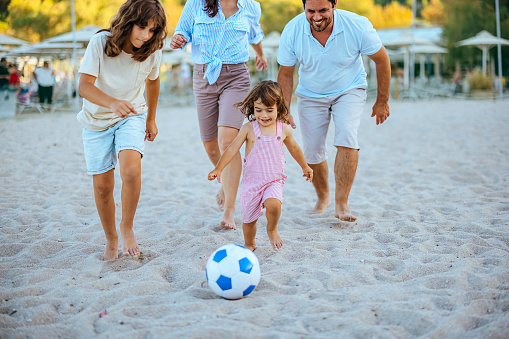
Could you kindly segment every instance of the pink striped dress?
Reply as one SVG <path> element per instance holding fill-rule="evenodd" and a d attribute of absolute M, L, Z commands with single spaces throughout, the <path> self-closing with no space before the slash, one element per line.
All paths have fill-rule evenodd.
<path fill-rule="evenodd" d="M 260 131 L 258 123 L 255 119 L 252 124 L 256 140 L 251 152 L 244 158 L 243 169 L 243 174 L 241 184 L 241 212 L 243 223 L 250 223 L 256 221 L 259 217 L 263 215 L 264 201 L 269 198 L 275 198 L 283 202 L 283 185 L 287 177 L 284 173 L 285 162 L 286 163 L 283 145 L 282 136 L 283 125 L 282 121 L 277 120 L 276 130 L 277 130 L 276 136 L 263 136 Z"/>

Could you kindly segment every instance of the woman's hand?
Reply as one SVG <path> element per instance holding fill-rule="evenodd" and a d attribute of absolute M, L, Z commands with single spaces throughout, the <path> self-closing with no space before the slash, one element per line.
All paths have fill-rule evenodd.
<path fill-rule="evenodd" d="M 258 56 L 260 55 L 257 55 L 255 61 L 256 59 L 256 68 L 260 71 L 267 69 L 267 60 L 265 56 L 264 55 Z"/>
<path fill-rule="evenodd" d="M 171 38 L 170 47 L 170 48 L 175 49 L 177 49 L 183 47 L 187 43 L 187 39 L 182 35 L 180 34 L 176 34 Z"/>

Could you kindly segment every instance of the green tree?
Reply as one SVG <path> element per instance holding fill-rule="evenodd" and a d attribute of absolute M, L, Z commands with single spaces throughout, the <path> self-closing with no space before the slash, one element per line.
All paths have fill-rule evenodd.
<path fill-rule="evenodd" d="M 266 34 L 275 31 L 281 32 L 286 24 L 294 17 L 302 12 L 303 12 L 302 0 L 258 0 L 261 6 L 262 14 L 260 21 L 262 28 Z"/>

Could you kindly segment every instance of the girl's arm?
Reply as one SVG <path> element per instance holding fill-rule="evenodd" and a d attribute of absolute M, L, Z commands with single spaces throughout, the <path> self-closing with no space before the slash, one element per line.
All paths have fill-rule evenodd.
<path fill-rule="evenodd" d="M 146 79 L 146 100 L 148 109 L 147 112 L 146 129 L 146 133 L 145 140 L 152 141 L 154 140 L 158 133 L 158 131 L 155 120 L 156 114 L 156 110 L 159 96 L 160 86 L 160 81 L 159 77 L 154 80 Z"/>
<path fill-rule="evenodd" d="M 78 90 L 80 95 L 84 98 L 93 103 L 104 107 L 109 108 L 118 116 L 123 118 L 128 116 L 131 113 L 138 114 L 133 105 L 129 101 L 123 100 L 118 100 L 108 95 L 95 86 L 96 77 L 85 73 L 80 73 L 79 86 Z"/>
<path fill-rule="evenodd" d="M 305 158 L 301 149 L 293 137 L 292 129 L 287 125 L 283 125 L 283 130 L 285 134 L 284 142 L 289 152 L 301 167 L 303 171 L 303 176 L 306 177 L 306 181 L 312 182 L 313 175 L 313 171 L 306 162 Z"/>
<path fill-rule="evenodd" d="M 236 156 L 244 142 L 247 140 L 248 130 L 248 126 L 251 124 L 246 124 L 241 127 L 238 135 L 222 155 L 215 168 L 215 169 L 208 174 L 208 179 L 213 181 L 216 177 L 219 183 L 221 181 L 220 176 L 225 167 L 230 163 L 232 159 Z"/>

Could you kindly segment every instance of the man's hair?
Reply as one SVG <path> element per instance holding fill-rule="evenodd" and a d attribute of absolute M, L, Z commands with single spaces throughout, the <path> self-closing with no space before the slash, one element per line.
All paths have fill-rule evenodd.
<path fill-rule="evenodd" d="M 118 56 L 121 53 L 125 43 L 130 37 L 131 30 L 135 24 L 141 27 L 146 27 L 150 21 L 153 21 L 155 28 L 152 38 L 146 42 L 138 49 L 133 49 L 132 59 L 141 62 L 145 60 L 157 50 L 162 49 L 164 45 L 164 41 L 167 35 L 166 26 L 166 18 L 164 9 L 159 0 L 127 0 L 120 8 L 118 12 L 113 19 L 109 29 L 100 31 L 109 31 L 110 34 L 107 39 L 104 49 L 105 54 L 110 57 Z"/>
<path fill-rule="evenodd" d="M 255 120 L 254 111 L 254 105 L 255 101 L 260 100 L 265 106 L 269 107 L 276 105 L 278 114 L 276 118 L 286 123 L 288 120 L 289 111 L 285 103 L 282 88 L 278 83 L 270 80 L 266 80 L 255 85 L 243 102 L 237 103 L 235 107 L 239 107 L 241 112 L 251 121 Z"/>
<path fill-rule="evenodd" d="M 44 66 L 48 65 L 49 67 L 49 62 L 48 61 L 44 61 L 43 63 L 43 67 Z"/>
<path fill-rule="evenodd" d="M 6 61 L 7 61 L 6 57 L 2 57 L 0 61 L 0 63 L 2 63 Z"/>
<path fill-rule="evenodd" d="M 327 1 L 331 2 L 332 5 L 335 6 L 337 2 L 337 0 L 329 0 Z M 306 0 L 302 0 L 303 4 L 303 5 L 305 8 Z"/>

